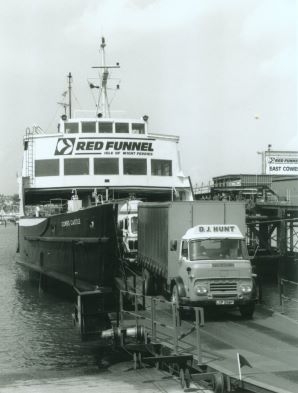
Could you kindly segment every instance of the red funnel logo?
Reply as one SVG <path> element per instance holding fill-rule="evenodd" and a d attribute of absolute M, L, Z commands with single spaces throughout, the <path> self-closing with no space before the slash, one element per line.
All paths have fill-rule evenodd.
<path fill-rule="evenodd" d="M 73 151 L 75 143 L 75 138 L 59 138 L 57 142 L 55 153 L 55 155 L 71 155 Z"/>

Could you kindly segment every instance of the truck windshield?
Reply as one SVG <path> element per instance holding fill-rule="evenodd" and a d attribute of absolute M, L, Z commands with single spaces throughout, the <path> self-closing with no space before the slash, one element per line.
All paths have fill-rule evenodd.
<path fill-rule="evenodd" d="M 133 233 L 137 233 L 138 225 L 138 218 L 139 217 L 135 216 L 131 218 L 131 232 Z"/>
<path fill-rule="evenodd" d="M 205 239 L 203 240 L 195 240 L 191 241 L 189 246 L 190 256 L 191 261 L 199 260 L 214 259 L 218 260 L 229 259 L 247 259 L 248 257 L 246 246 L 244 240 L 238 239 Z"/>

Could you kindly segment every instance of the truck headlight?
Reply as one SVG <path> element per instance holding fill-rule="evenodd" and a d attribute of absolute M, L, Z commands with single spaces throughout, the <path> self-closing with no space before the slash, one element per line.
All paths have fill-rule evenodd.
<path fill-rule="evenodd" d="M 203 295 L 207 294 L 208 290 L 206 287 L 202 286 L 196 286 L 196 291 L 197 295 Z"/>
<path fill-rule="evenodd" d="M 252 286 L 250 285 L 240 285 L 240 289 L 242 293 L 250 293 L 252 290 Z"/>

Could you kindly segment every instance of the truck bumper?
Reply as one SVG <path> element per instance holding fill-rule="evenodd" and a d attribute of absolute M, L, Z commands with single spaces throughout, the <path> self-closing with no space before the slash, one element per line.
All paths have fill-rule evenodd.
<path fill-rule="evenodd" d="M 238 299 L 240 298 L 234 299 L 236 298 L 231 299 L 225 298 L 208 299 L 196 300 L 194 301 L 186 297 L 184 297 L 179 299 L 181 307 L 182 306 L 203 307 L 236 307 L 251 304 L 256 302 L 256 299 L 252 298 L 244 298 Z"/>

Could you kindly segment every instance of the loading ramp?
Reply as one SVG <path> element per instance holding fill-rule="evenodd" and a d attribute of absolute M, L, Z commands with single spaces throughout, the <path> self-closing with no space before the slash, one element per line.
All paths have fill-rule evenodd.
<path fill-rule="evenodd" d="M 153 342 L 169 349 L 171 355 L 184 357 L 191 354 L 193 361 L 187 363 L 187 372 L 179 376 L 183 384 L 186 380 L 205 384 L 217 392 L 230 392 L 242 389 L 252 392 L 296 393 L 298 389 L 298 368 L 297 364 L 298 354 L 298 323 L 280 314 L 272 312 L 258 304 L 254 320 L 244 320 L 235 312 L 231 311 L 208 315 L 203 324 L 199 323 L 199 337 L 197 329 L 193 329 L 193 325 L 198 325 L 198 321 L 190 311 L 186 319 L 180 319 L 178 315 L 173 316 L 173 304 L 161 298 L 155 298 L 145 297 L 145 309 L 144 306 L 144 295 L 130 292 L 125 293 L 135 300 L 135 307 L 126 310 L 122 301 L 120 312 L 120 324 L 142 324 L 151 337 Z M 163 358 L 155 359 L 148 360 L 158 365 L 167 363 L 169 370 L 181 374 L 181 368 L 178 361 Z M 247 359 L 252 367 L 242 367 L 242 380 L 239 380 L 239 372 L 237 362 L 237 352 Z M 177 331 L 173 330 L 175 323 Z M 141 364 L 146 359 L 140 359 Z"/>

